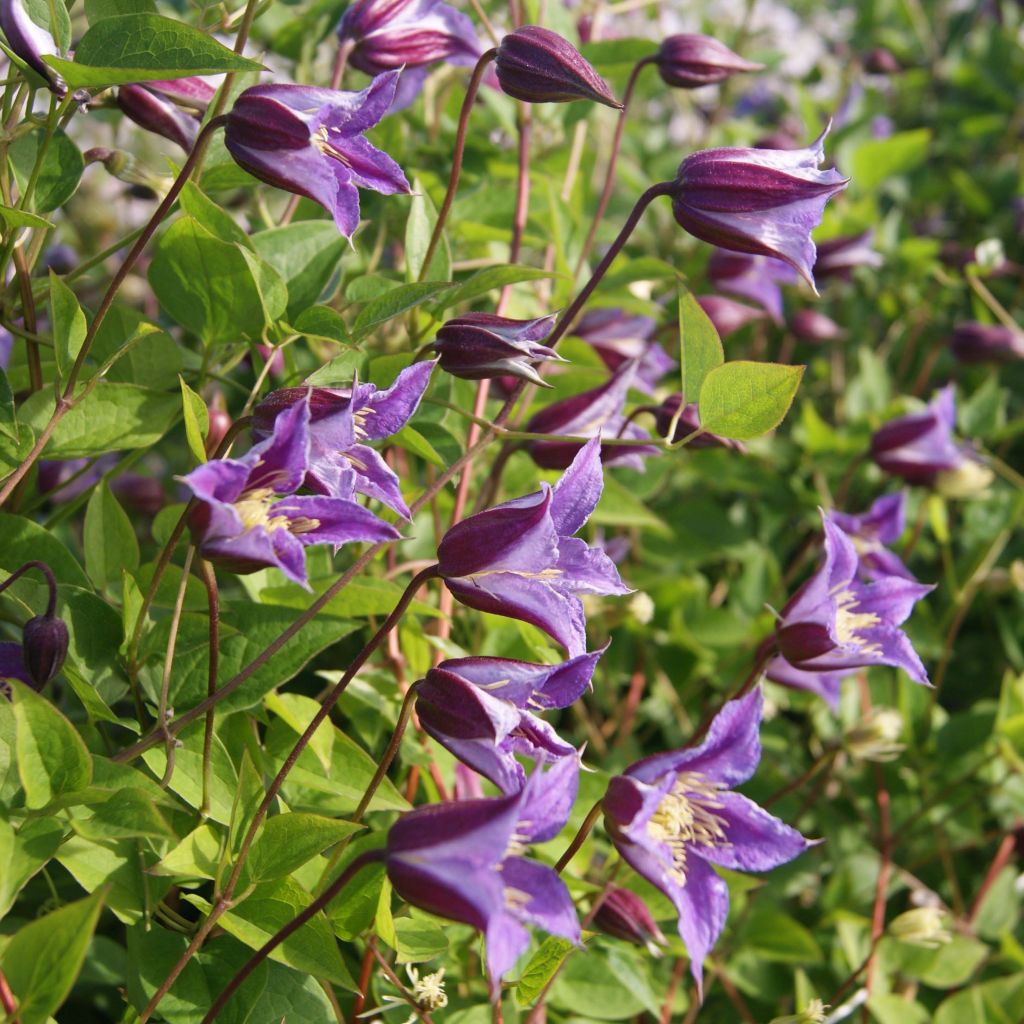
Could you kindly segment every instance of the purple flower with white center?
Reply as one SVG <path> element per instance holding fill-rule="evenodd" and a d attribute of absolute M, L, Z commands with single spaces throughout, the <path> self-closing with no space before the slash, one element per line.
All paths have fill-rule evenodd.
<path fill-rule="evenodd" d="M 67 85 L 61 76 L 43 60 L 43 56 L 62 56 L 51 32 L 33 20 L 23 0 L 0 0 L 0 25 L 11 51 L 45 80 L 49 89 L 61 99 L 67 94 Z"/>
<path fill-rule="evenodd" d="M 823 142 L 828 128 L 810 147 L 789 151 L 727 148 L 700 151 L 685 158 L 679 168 L 672 198 L 673 212 L 680 226 L 699 239 L 729 250 L 781 259 L 797 270 L 813 288 L 816 251 L 810 232 L 820 223 L 826 201 L 846 187 L 847 181 L 834 169 L 818 170 L 824 156 Z"/>
<path fill-rule="evenodd" d="M 830 512 L 830 519 L 847 534 L 859 556 L 861 574 L 868 579 L 877 579 L 887 576 L 896 576 L 911 580 L 916 580 L 899 557 L 886 546 L 896 543 L 904 533 L 906 524 L 905 515 L 906 494 L 901 491 L 877 499 L 866 513 L 856 515 L 835 511 Z"/>
<path fill-rule="evenodd" d="M 698 303 L 711 321 L 720 337 L 724 338 L 756 320 L 764 319 L 765 314 L 763 310 L 757 309 L 724 296 L 712 295 L 695 296 Z M 792 273 L 791 268 L 785 267 Z"/>
<path fill-rule="evenodd" d="M 636 373 L 632 384 L 637 390 L 652 393 L 661 379 L 678 364 L 652 338 L 656 324 L 650 317 L 628 314 L 619 308 L 595 310 L 584 315 L 572 331 L 572 336 L 581 338 L 593 347 L 607 367 L 613 372 L 630 360 L 636 360 Z"/>
<path fill-rule="evenodd" d="M 535 365 L 546 360 L 565 361 L 552 349 L 539 343 L 552 331 L 555 315 L 550 315 L 530 320 L 519 320 L 481 312 L 471 312 L 447 321 L 439 330 L 433 344 L 441 368 L 454 376 L 466 379 L 490 379 L 506 375 L 526 380 L 543 387 L 550 387 L 537 373 Z"/>
<path fill-rule="evenodd" d="M 280 389 L 267 396 L 253 411 L 252 433 L 255 440 L 270 437 L 278 417 L 286 410 L 309 399 L 309 455 L 305 486 L 320 494 L 349 499 L 357 492 L 378 500 L 406 519 L 411 515 L 402 496 L 398 479 L 379 453 L 364 442 L 383 439 L 400 431 L 415 412 L 428 385 L 434 362 L 419 362 L 401 371 L 389 389 L 379 390 L 372 384 L 355 381 L 350 389 L 307 387 Z"/>
<path fill-rule="evenodd" d="M 682 394 L 673 392 L 657 408 L 655 413 L 657 430 L 660 435 L 667 438 L 672 427 L 673 419 L 677 422 L 671 438 L 672 442 L 678 443 L 701 429 L 697 403 L 690 403 L 684 406 L 681 413 Z M 689 440 L 684 447 L 697 449 L 701 448 L 722 447 L 746 454 L 747 448 L 742 442 L 727 438 L 708 432 L 702 432 Z"/>
<path fill-rule="evenodd" d="M 396 892 L 409 903 L 433 914 L 472 926 L 484 933 L 492 999 L 500 996 L 500 982 L 529 944 L 528 924 L 578 944 L 581 935 L 573 901 L 564 883 L 550 867 L 522 857 L 528 844 L 550 840 L 563 828 L 575 800 L 578 782 L 578 760 L 566 757 L 544 772 L 538 766 L 520 793 L 505 797 L 428 805 L 405 814 L 392 825 L 387 840 L 385 867 Z"/>
<path fill-rule="evenodd" d="M 253 86 L 240 94 L 228 116 L 224 142 L 233 159 L 248 172 L 266 183 L 314 200 L 331 213 L 340 232 L 349 239 L 359 225 L 360 211 L 357 185 L 387 195 L 412 192 L 402 170 L 392 158 L 369 143 L 362 134 L 377 124 L 392 106 L 400 72 L 390 71 L 375 78 L 368 88 L 356 93 L 289 84 L 272 84 Z"/>
<path fill-rule="evenodd" d="M 780 260 L 762 256 L 731 253 L 717 248 L 708 263 L 708 274 L 711 281 L 720 289 L 749 299 L 759 304 L 777 324 L 783 323 L 783 298 L 780 286 L 797 283 L 798 276 L 794 268 Z"/>
<path fill-rule="evenodd" d="M 728 702 L 712 721 L 706 738 L 700 745 L 645 758 L 611 780 L 603 803 L 605 827 L 625 861 L 672 900 L 679 915 L 678 928 L 689 954 L 691 972 L 701 993 L 704 960 L 722 932 L 729 909 L 728 888 L 711 866 L 761 873 L 794 859 L 812 843 L 744 796 L 730 790 L 753 775 L 761 756 L 759 733 L 764 698 L 759 687 L 745 697 Z"/>
<path fill-rule="evenodd" d="M 399 535 L 397 530 L 354 501 L 337 497 L 295 495 L 309 471 L 310 439 L 310 406 L 308 400 L 295 403 L 275 420 L 272 434 L 241 458 L 209 460 L 182 479 L 199 501 L 188 519 L 193 538 L 204 557 L 232 572 L 244 574 L 268 567 L 277 567 L 290 579 L 306 587 L 305 546 L 332 543 L 336 549 L 347 542 L 395 540 Z"/>
<path fill-rule="evenodd" d="M 1012 329 L 1002 324 L 984 324 L 977 322 L 966 322 L 956 326 L 950 341 L 951 352 L 958 361 L 965 363 L 995 363 L 1010 362 L 1024 359 L 1024 331 Z"/>
<path fill-rule="evenodd" d="M 601 459 L 607 465 L 623 465 L 643 472 L 644 457 L 659 454 L 659 449 L 642 443 L 651 439 L 649 433 L 634 423 L 627 423 L 623 413 L 629 390 L 634 385 L 637 369 L 636 360 L 626 362 L 601 386 L 552 403 L 534 415 L 525 427 L 526 432 L 584 437 L 605 437 L 639 441 L 638 445 L 615 445 L 601 447 Z M 538 466 L 550 469 L 565 469 L 582 448 L 581 442 L 536 440 L 528 443 L 527 450 Z"/>
<path fill-rule="evenodd" d="M 834 713 L 838 711 L 842 681 L 850 674 L 846 671 L 822 672 L 797 669 L 779 655 L 771 659 L 765 668 L 765 677 L 770 681 L 789 688 L 806 691 L 817 695 L 826 701 Z"/>
<path fill-rule="evenodd" d="M 789 320 L 789 327 L 799 340 L 817 344 L 839 340 L 844 337 L 846 332 L 831 318 L 817 310 L 808 308 L 797 311 Z"/>
<path fill-rule="evenodd" d="M 874 232 L 870 229 L 858 235 L 838 237 L 819 243 L 817 247 L 817 257 L 814 263 L 814 276 L 818 280 L 836 276 L 848 281 L 853 268 L 858 266 L 879 267 L 884 261 L 882 255 L 872 248 Z"/>
<path fill-rule="evenodd" d="M 584 525 L 597 504 L 604 487 L 598 440 L 587 442 L 554 488 L 543 482 L 540 490 L 469 517 L 450 528 L 438 547 L 439 573 L 455 598 L 472 608 L 525 621 L 542 629 L 565 647 L 572 658 L 586 653 L 586 622 L 579 594 L 618 595 L 630 593 L 607 554 L 572 536 Z"/>
<path fill-rule="evenodd" d="M 670 36 L 663 40 L 654 60 L 663 81 L 671 87 L 693 89 L 721 82 L 737 73 L 762 70 L 764 65 L 747 61 L 715 38 L 700 34 L 684 34 Z"/>
<path fill-rule="evenodd" d="M 198 133 L 200 117 L 214 97 L 217 89 L 200 78 L 192 77 L 178 80 L 150 82 L 120 86 L 117 93 L 117 105 L 132 120 L 148 131 L 158 134 L 176 143 L 186 151 L 190 151 Z"/>
<path fill-rule="evenodd" d="M 419 686 L 416 708 L 422 727 L 454 756 L 490 780 L 507 795 L 519 792 L 526 783 L 526 772 L 515 755 L 522 755 L 537 763 L 577 756 L 575 747 L 561 739 L 550 725 L 538 717 L 536 713 L 569 707 L 589 688 L 596 664 L 603 653 L 601 649 L 553 666 L 493 657 L 472 657 L 445 661 L 429 671 Z"/>
<path fill-rule="evenodd" d="M 858 577 L 860 561 L 852 539 L 824 512 L 824 561 L 782 610 L 775 630 L 775 651 L 800 670 L 826 672 L 880 665 L 900 667 L 917 683 L 929 686 L 927 672 L 905 633 L 899 627 L 910 615 L 915 603 L 935 588 L 901 576 L 883 576 L 865 584 Z"/>

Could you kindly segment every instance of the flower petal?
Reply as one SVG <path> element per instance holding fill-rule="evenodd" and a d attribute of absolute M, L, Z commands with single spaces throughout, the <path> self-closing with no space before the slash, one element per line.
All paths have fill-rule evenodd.
<path fill-rule="evenodd" d="M 584 445 L 554 487 L 551 504 L 551 516 L 558 534 L 567 537 L 573 535 L 585 524 L 596 507 L 603 491 L 603 472 L 600 455 L 601 449 L 600 439 L 595 438 Z"/>
<path fill-rule="evenodd" d="M 796 831 L 741 794 L 726 792 L 717 795 L 716 800 L 721 806 L 715 808 L 715 815 L 724 820 L 724 828 L 728 842 L 720 845 L 694 845 L 692 852 L 715 864 L 733 870 L 753 872 L 767 871 L 795 858 L 813 844 Z"/>
<path fill-rule="evenodd" d="M 528 897 L 528 901 L 516 902 L 513 912 L 520 920 L 541 928 L 549 933 L 579 944 L 580 938 L 580 926 L 573 901 L 565 884 L 550 867 L 518 857 L 508 857 L 499 871 L 506 888 Z"/>

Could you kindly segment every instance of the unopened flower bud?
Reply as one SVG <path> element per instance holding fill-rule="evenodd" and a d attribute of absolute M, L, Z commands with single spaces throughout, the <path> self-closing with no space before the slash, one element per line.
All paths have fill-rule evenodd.
<path fill-rule="evenodd" d="M 646 947 L 652 956 L 659 957 L 663 954 L 661 947 L 667 944 L 665 937 L 658 927 L 643 899 L 632 891 L 619 887 L 613 887 L 608 890 L 593 919 L 594 925 L 602 931 L 614 937 Z"/>
<path fill-rule="evenodd" d="M 518 320 L 486 313 L 469 313 L 446 322 L 438 332 L 433 347 L 438 356 L 441 368 L 456 377 L 473 380 L 488 379 L 507 375 L 517 377 L 548 388 L 534 367 L 544 360 L 564 361 L 550 348 L 539 343 L 551 332 L 555 316 L 547 316 L 531 320 Z"/>
<path fill-rule="evenodd" d="M 117 105 L 130 119 L 146 130 L 174 142 L 187 152 L 192 149 L 198 132 L 199 117 L 185 111 L 169 98 L 147 85 L 133 84 L 121 86 L 117 94 Z"/>
<path fill-rule="evenodd" d="M 965 363 L 985 363 L 1008 362 L 1024 359 L 1024 332 L 1012 329 L 1000 324 L 984 324 L 976 322 L 968 322 L 957 325 L 951 338 L 950 347 L 955 359 Z"/>
<path fill-rule="evenodd" d="M 967 499 L 979 497 L 985 493 L 994 478 L 994 472 L 986 465 L 970 457 L 966 457 L 954 468 L 941 471 L 935 476 L 934 487 L 937 493 L 948 499 Z"/>
<path fill-rule="evenodd" d="M 790 318 L 789 325 L 796 337 L 803 341 L 814 343 L 820 343 L 838 340 L 845 335 L 845 331 L 829 317 L 817 310 L 808 308 L 800 310 Z"/>
<path fill-rule="evenodd" d="M 895 709 L 874 706 L 859 722 L 845 733 L 843 741 L 850 754 L 857 759 L 876 762 L 886 762 L 895 759 L 905 748 L 905 744 L 899 742 L 904 724 L 902 715 Z"/>
<path fill-rule="evenodd" d="M 889 925 L 889 933 L 900 942 L 929 949 L 936 949 L 952 940 L 952 934 L 943 926 L 944 914 L 939 907 L 927 906 L 906 911 L 895 918 Z"/>
<path fill-rule="evenodd" d="M 863 60 L 865 70 L 872 74 L 889 75 L 896 74 L 902 71 L 902 66 L 896 57 L 888 50 L 882 47 L 875 47 L 865 54 Z"/>
<path fill-rule="evenodd" d="M 22 638 L 23 656 L 26 669 L 37 686 L 41 688 L 54 678 L 61 668 L 67 655 L 69 640 L 68 626 L 60 619 L 53 615 L 41 615 L 33 618 L 24 624 Z"/>
<path fill-rule="evenodd" d="M 633 619 L 642 625 L 648 624 L 653 620 L 656 609 L 653 599 L 645 592 L 639 591 L 629 600 L 628 609 Z"/>
<path fill-rule="evenodd" d="M 67 86 L 63 79 L 43 61 L 43 56 L 59 56 L 60 51 L 51 33 L 32 19 L 22 0 L 0 0 L 0 25 L 11 51 L 45 80 L 50 90 L 61 99 L 67 94 Z"/>
<path fill-rule="evenodd" d="M 802 1012 L 775 1018 L 768 1024 L 824 1024 L 829 1007 L 819 999 L 815 998 L 810 1001 Z"/>
<path fill-rule="evenodd" d="M 765 317 L 765 311 L 723 296 L 713 295 L 696 296 L 698 303 L 711 321 L 720 337 L 725 337 L 739 330 L 751 322 Z"/>
<path fill-rule="evenodd" d="M 503 91 L 514 98 L 531 103 L 569 102 L 576 100 L 591 100 L 616 109 L 622 109 L 608 86 L 595 70 L 569 42 L 554 32 L 539 26 L 527 25 L 505 36 L 498 47 L 495 62 L 497 78 Z"/>
<path fill-rule="evenodd" d="M 762 70 L 764 65 L 746 61 L 715 38 L 700 34 L 678 34 L 666 38 L 662 43 L 655 58 L 662 80 L 671 87 L 692 89 L 723 81 L 736 73 Z"/>

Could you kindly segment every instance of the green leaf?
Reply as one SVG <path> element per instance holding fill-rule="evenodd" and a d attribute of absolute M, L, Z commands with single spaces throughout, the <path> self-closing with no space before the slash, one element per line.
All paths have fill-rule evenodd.
<path fill-rule="evenodd" d="M 550 935 L 531 958 L 524 969 L 516 986 L 515 994 L 518 1004 L 524 1007 L 530 1005 L 537 998 L 568 956 L 576 947 L 571 941 Z"/>
<path fill-rule="evenodd" d="M 744 361 L 733 361 L 721 365 L 707 374 L 700 391 L 699 414 L 701 425 L 707 431 L 732 439 L 745 440 L 761 436 L 776 427 L 784 418 L 797 391 L 805 368 L 800 366 Z"/>
<path fill-rule="evenodd" d="M 401 285 L 372 300 L 360 311 L 353 325 L 352 334 L 354 339 L 360 340 L 372 332 L 375 327 L 411 309 L 422 305 L 435 296 L 455 287 L 447 282 L 424 282 Z"/>
<path fill-rule="evenodd" d="M 419 963 L 428 961 L 445 953 L 449 947 L 448 937 L 440 921 L 417 913 L 415 916 L 398 918 L 394 922 L 397 957 L 398 963 Z"/>
<path fill-rule="evenodd" d="M 868 139 L 861 143 L 853 154 L 849 170 L 853 191 L 871 192 L 890 179 L 906 173 L 923 163 L 927 158 L 931 143 L 932 132 L 928 127 L 898 132 L 884 139 Z"/>
<path fill-rule="evenodd" d="M 312 698 L 300 694 L 271 692 L 267 695 L 265 703 L 268 710 L 279 717 L 297 734 L 302 735 L 320 708 L 320 704 Z M 308 743 L 308 747 L 319 759 L 326 771 L 331 768 L 335 730 L 332 723 L 327 719 L 320 723 Z"/>
<path fill-rule="evenodd" d="M 755 909 L 745 923 L 742 932 L 743 948 L 756 952 L 759 957 L 768 960 L 806 964 L 820 962 L 822 958 L 821 950 L 811 933 L 785 913 L 770 909 Z"/>
<path fill-rule="evenodd" d="M 106 894 L 101 890 L 80 901 L 68 904 L 53 912 L 28 924 L 16 933 L 4 950 L 1 963 L 6 980 L 18 1004 L 18 1018 L 22 1024 L 45 1024 L 66 999 L 83 964 Z"/>
<path fill-rule="evenodd" d="M 185 76 L 262 70 L 261 64 L 238 55 L 212 38 L 209 34 L 182 22 L 150 13 L 134 13 L 104 18 L 92 26 L 77 44 L 74 62 L 54 57 L 43 58 L 66 80 L 70 88 L 99 88 L 144 81 L 180 78 Z"/>
<path fill-rule="evenodd" d="M 230 214 L 215 203 L 192 181 L 187 181 L 182 191 L 179 200 L 183 212 L 197 221 L 208 231 L 217 238 L 225 242 L 241 244 L 249 249 L 253 248 L 251 240 L 244 230 L 237 224 Z"/>
<path fill-rule="evenodd" d="M 143 791 L 132 787 L 126 787 L 116 791 L 106 801 L 90 806 L 90 814 L 86 817 L 74 816 L 72 826 L 79 835 L 89 839 L 110 839 L 152 837 L 159 839 L 174 838 L 174 834 L 155 804 Z"/>
<path fill-rule="evenodd" d="M 322 294 L 329 281 L 338 270 L 341 259 L 349 245 L 331 221 L 303 221 L 260 232 L 254 235 L 251 240 L 255 250 L 286 282 L 288 293 L 287 315 L 301 320 Z M 304 333 L 308 329 L 297 324 L 297 328 Z M 348 337 L 346 332 L 337 340 L 344 340 Z M 340 318 L 335 311 L 331 310 L 335 317 Z"/>
<path fill-rule="evenodd" d="M 157 864 L 151 869 L 151 873 L 165 875 L 179 880 L 210 879 L 215 878 L 218 870 L 222 841 L 222 831 L 209 822 L 198 827 L 190 833 Z"/>
<path fill-rule="evenodd" d="M 59 582 L 90 589 L 90 582 L 84 571 L 69 550 L 50 532 L 29 519 L 0 512 L 0 535 L 4 542 L 0 545 L 0 569 L 12 573 L 27 561 L 36 559 L 47 563 Z M 50 402 L 52 409 L 52 396 Z"/>
<path fill-rule="evenodd" d="M 139 565 L 139 547 L 131 520 L 122 508 L 106 483 L 101 481 L 94 489 L 86 509 L 83 531 L 83 539 L 87 571 L 98 589 L 103 590 L 108 584 L 120 583 L 124 571 L 133 572 Z"/>
<path fill-rule="evenodd" d="M 411 282 L 419 281 L 430 240 L 437 221 L 437 210 L 419 179 L 413 179 L 413 194 L 406 223 L 405 238 L 406 278 Z M 422 275 L 439 282 L 451 279 L 451 258 L 447 239 L 443 233 L 432 257 L 428 273 Z"/>
<path fill-rule="evenodd" d="M 318 337 L 344 344 L 350 344 L 351 340 L 346 324 L 340 314 L 330 306 L 316 305 L 302 311 L 295 320 L 294 326 L 295 332 L 311 337 Z M 322 372 L 333 364 L 329 363 L 318 372 Z M 363 353 L 355 353 L 361 361 Z"/>
<path fill-rule="evenodd" d="M 420 432 L 406 424 L 392 439 L 392 443 L 417 455 L 436 466 L 443 469 L 446 467 L 444 460 Z"/>
<path fill-rule="evenodd" d="M 179 376 L 179 380 L 182 397 L 184 422 L 187 442 L 190 450 L 197 462 L 201 463 L 207 461 L 205 443 L 209 428 L 209 413 L 206 404 L 199 395 L 188 386 L 183 377 Z"/>
<path fill-rule="evenodd" d="M 288 305 L 288 291 L 284 281 L 273 267 L 245 246 L 235 243 L 248 267 L 259 297 L 264 319 L 265 327 L 274 324 L 284 315 Z"/>
<path fill-rule="evenodd" d="M 695 402 L 700 394 L 702 384 L 709 373 L 724 363 L 724 353 L 721 340 L 715 327 L 692 293 L 684 292 L 679 298 L 680 370 L 681 390 L 684 403 Z"/>
<path fill-rule="evenodd" d="M 549 279 L 562 276 L 551 272 L 517 265 L 499 265 L 481 270 L 459 283 L 451 291 L 445 292 L 433 308 L 435 313 L 439 313 L 458 304 L 470 301 L 506 285 L 532 280 Z"/>
<path fill-rule="evenodd" d="M 71 45 L 71 24 L 66 5 L 62 2 L 50 2 L 50 0 L 24 0 L 23 6 L 31 21 L 49 32 L 53 37 L 58 49 L 62 52 L 67 52 Z"/>
<path fill-rule="evenodd" d="M 18 440 L 19 436 L 14 397 L 7 375 L 4 369 L 0 366 L 0 430 L 14 441 Z"/>
<path fill-rule="evenodd" d="M 604 478 L 604 486 L 600 501 L 593 514 L 593 523 L 622 527 L 636 527 L 650 530 L 662 536 L 671 537 L 673 531 L 669 525 L 646 506 L 631 489 L 609 474 Z"/>
<path fill-rule="evenodd" d="M 587 43 L 581 47 L 581 53 L 595 68 L 611 70 L 618 68 L 630 68 L 643 58 L 653 56 L 656 51 L 650 40 L 633 37 Z"/>
<path fill-rule="evenodd" d="M 961 991 L 942 1002 L 932 1018 L 934 1024 L 1014 1024 L 1024 1018 L 1024 973 L 1016 973 L 1010 976 L 994 979 Z"/>
<path fill-rule="evenodd" d="M 0 820 L 0 864 L 4 864 L 4 869 L 0 874 L 0 918 L 4 917 L 12 907 L 21 889 L 53 856 L 59 847 L 65 831 L 64 825 L 53 817 L 27 819 L 16 832 L 9 822 Z"/>
<path fill-rule="evenodd" d="M 49 273 L 51 320 L 57 365 L 61 378 L 65 380 L 77 356 L 85 338 L 87 329 L 85 316 L 75 295 L 51 269 Z"/>
<path fill-rule="evenodd" d="M 25 805 L 31 809 L 41 809 L 63 795 L 84 789 L 92 779 L 92 762 L 86 746 L 73 726 L 49 701 L 18 681 L 12 680 L 18 771 L 25 794 Z"/>
<path fill-rule="evenodd" d="M 573 1014 L 596 1020 L 621 1020 L 635 1016 L 645 1009 L 643 1001 L 615 974 L 605 956 L 595 950 L 584 956 L 574 956 L 568 959 L 555 981 L 551 991 L 552 1005 L 571 1010 Z"/>
<path fill-rule="evenodd" d="M 365 360 L 365 354 L 357 350 L 350 350 L 337 356 L 308 376 L 303 383 L 313 386 L 336 386 L 351 384 L 354 372 L 360 368 Z"/>
<path fill-rule="evenodd" d="M 55 226 L 51 222 L 38 215 L 6 206 L 0 204 L 0 216 L 9 228 L 15 229 L 24 227 L 49 229 Z"/>
<path fill-rule="evenodd" d="M 86 17 L 90 25 L 107 18 L 136 13 L 156 13 L 156 6 L 154 0 L 85 0 L 85 9 Z"/>
<path fill-rule="evenodd" d="M 353 822 L 328 818 L 313 814 L 297 812 L 279 814 L 267 819 L 258 833 L 243 871 L 244 885 L 256 882 L 266 882 L 287 876 L 324 850 L 359 830 L 362 826 Z"/>
<path fill-rule="evenodd" d="M 63 206 L 76 190 L 84 168 L 84 160 L 77 146 L 62 129 L 56 129 L 47 146 L 31 202 L 33 209 L 37 212 L 45 213 Z M 20 189 L 25 189 L 30 178 L 37 159 L 39 148 L 45 137 L 44 129 L 38 128 L 17 139 L 10 147 L 9 158 Z"/>

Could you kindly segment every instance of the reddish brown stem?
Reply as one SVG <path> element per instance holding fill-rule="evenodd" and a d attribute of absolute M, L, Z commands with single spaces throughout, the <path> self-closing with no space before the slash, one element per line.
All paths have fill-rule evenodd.
<path fill-rule="evenodd" d="M 973 924 L 976 919 L 987 894 L 999 875 L 1012 858 L 1016 847 L 1016 836 L 1012 833 L 1008 833 L 1003 839 L 999 846 L 991 864 L 972 902 L 968 915 L 968 922 Z"/>

